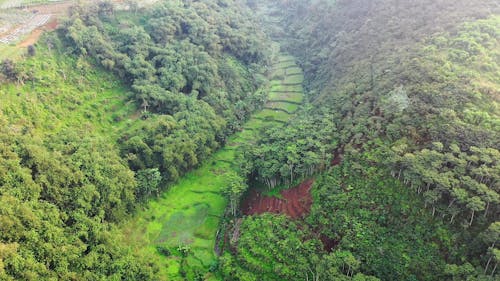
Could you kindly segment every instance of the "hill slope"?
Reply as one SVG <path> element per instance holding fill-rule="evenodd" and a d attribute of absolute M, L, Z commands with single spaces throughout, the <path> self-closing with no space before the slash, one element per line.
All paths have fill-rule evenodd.
<path fill-rule="evenodd" d="M 298 57 L 305 74 L 306 95 L 310 104 L 283 130 L 268 129 L 255 147 L 250 147 L 243 153 L 251 168 L 250 176 L 288 185 L 291 178 L 305 178 L 315 173 L 319 175 L 313 189 L 314 198 L 311 215 L 304 221 L 285 225 L 279 217 L 244 218 L 233 257 L 227 257 L 225 272 L 234 280 L 251 280 L 263 275 L 272 280 L 314 278 L 351 278 L 354 273 L 370 274 L 384 280 L 484 280 L 497 274 L 492 263 L 499 259 L 496 246 L 499 211 L 499 142 L 500 138 L 498 92 L 500 87 L 498 62 L 499 6 L 495 1 L 390 1 L 299 1 L 252 1 L 267 16 L 262 21 L 272 36 L 282 41 L 286 49 Z M 300 239 L 305 261 L 300 259 L 280 246 L 268 252 L 269 245 L 259 233 L 277 237 L 301 229 L 290 240 Z M 334 264 L 325 267 L 332 269 L 338 264 L 343 269 L 331 273 L 323 266 L 313 267 L 315 260 L 328 258 Z M 329 240 L 336 241 L 332 253 L 315 246 L 309 247 Z M 342 154 L 344 161 L 340 166 L 328 168 L 327 160 Z M 283 246 L 288 240 L 283 238 L 273 241 Z M 277 257 L 276 249 L 289 258 Z M 251 237 L 258 237 L 254 243 L 250 242 Z M 274 222 L 280 226 L 266 227 Z"/>

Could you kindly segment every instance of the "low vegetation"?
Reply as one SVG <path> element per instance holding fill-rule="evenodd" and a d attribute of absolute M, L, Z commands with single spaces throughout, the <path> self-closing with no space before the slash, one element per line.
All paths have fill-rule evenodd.
<path fill-rule="evenodd" d="M 267 58 L 266 37 L 261 33 L 251 30 L 252 24 L 245 8 L 209 2 L 187 5 L 165 2 L 140 12 L 116 12 L 110 3 L 73 8 L 70 17 L 55 34 L 49 34 L 30 56 L 19 62 L 6 59 L 1 63 L 2 81 L 1 127 L 2 149 L 0 176 L 0 218 L 2 222 L 0 261 L 0 279 L 15 280 L 74 279 L 97 280 L 104 279 L 155 280 L 168 278 L 157 259 L 159 253 L 166 254 L 171 251 L 159 245 L 158 252 L 135 252 L 129 245 L 115 242 L 126 240 L 115 226 L 131 216 L 144 201 L 161 193 L 187 172 L 199 165 L 226 141 L 227 135 L 239 129 L 251 113 L 265 102 L 265 94 L 257 90 L 265 81 L 262 70 Z M 213 259 L 213 241 L 219 220 L 213 220 L 206 232 L 207 241 L 204 247 L 208 260 Z M 213 202 L 217 215 L 222 215 L 225 205 L 225 197 L 215 194 Z M 183 247 L 171 252 L 187 255 L 191 250 Z M 206 202 L 192 210 L 206 211 Z M 232 22 L 221 25 L 228 15 L 232 15 Z M 180 19 L 193 20 L 181 24 Z M 170 69 L 175 61 L 177 69 Z"/>

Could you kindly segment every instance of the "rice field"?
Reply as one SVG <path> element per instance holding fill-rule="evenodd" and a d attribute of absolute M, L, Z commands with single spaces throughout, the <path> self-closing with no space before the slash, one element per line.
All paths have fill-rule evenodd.
<path fill-rule="evenodd" d="M 185 175 L 178 183 L 171 187 L 159 198 L 150 202 L 147 207 L 130 221 L 123 225 L 123 231 L 126 235 L 128 243 L 137 251 L 145 251 L 157 259 L 163 265 L 161 275 L 165 276 L 165 280 L 185 280 L 181 275 L 182 268 L 190 268 L 186 278 L 190 278 L 194 272 L 206 272 L 209 267 L 216 262 L 217 258 L 214 250 L 216 241 L 216 236 L 227 202 L 221 191 L 225 186 L 225 174 L 234 168 L 235 151 L 241 144 L 253 142 L 259 129 L 265 126 L 277 126 L 290 119 L 302 100 L 302 92 L 285 92 L 290 86 L 283 86 L 284 81 L 289 77 L 285 77 L 281 80 L 272 81 L 269 89 L 270 95 L 264 109 L 256 113 L 245 124 L 243 129 L 229 138 L 226 146 L 217 152 L 197 169 Z M 280 56 L 275 68 L 296 66 L 290 56 Z M 183 259 L 178 247 L 189 247 L 189 254 Z M 208 273 L 203 280 L 219 280 L 215 274 Z M 166 256 L 159 253 L 158 248 L 167 249 L 170 255 Z M 282 91 L 271 91 L 278 88 Z M 280 101 L 270 101 L 275 99 Z"/>

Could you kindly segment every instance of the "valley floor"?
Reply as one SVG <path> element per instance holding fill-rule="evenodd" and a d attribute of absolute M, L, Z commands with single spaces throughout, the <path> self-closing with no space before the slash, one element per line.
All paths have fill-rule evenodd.
<path fill-rule="evenodd" d="M 227 146 L 217 152 L 197 169 L 186 174 L 178 183 L 171 187 L 156 200 L 152 200 L 144 210 L 137 213 L 133 219 L 122 226 L 128 243 L 138 251 L 145 251 L 149 254 L 158 258 L 163 272 L 159 276 L 164 276 L 168 280 L 182 279 L 180 275 L 195 276 L 197 270 L 204 273 L 216 260 L 215 248 L 216 242 L 216 236 L 228 202 L 221 192 L 226 185 L 225 174 L 234 169 L 235 150 L 243 144 L 253 142 L 259 129 L 266 125 L 273 124 L 279 126 L 291 118 L 303 100 L 302 84 L 303 76 L 301 69 L 296 65 L 294 58 L 288 55 L 280 54 L 272 68 L 269 89 L 269 97 L 264 109 L 254 114 L 241 131 L 229 138 Z M 217 276 L 209 276 L 213 280 L 217 280 Z"/>

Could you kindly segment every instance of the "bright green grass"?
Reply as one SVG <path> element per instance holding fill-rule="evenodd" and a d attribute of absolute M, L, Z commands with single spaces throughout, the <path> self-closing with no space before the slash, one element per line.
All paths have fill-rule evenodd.
<path fill-rule="evenodd" d="M 287 75 L 283 82 L 284 85 L 291 85 L 302 84 L 304 80 L 304 76 L 301 74 L 295 74 L 293 75 Z"/>
<path fill-rule="evenodd" d="M 283 62 L 287 62 L 291 61 L 295 62 L 295 58 L 293 56 L 285 54 L 282 54 L 278 56 L 277 61 L 278 63 Z"/>
<path fill-rule="evenodd" d="M 267 120 L 273 121 L 274 120 L 283 121 L 283 122 L 288 120 L 290 118 L 290 114 L 287 113 L 282 111 L 277 110 L 265 109 L 260 112 L 259 117 L 263 118 Z"/>
<path fill-rule="evenodd" d="M 284 79 L 285 75 L 285 69 L 283 68 L 281 69 L 274 69 L 271 78 L 272 79 L 279 83 L 280 83 L 281 80 Z"/>
<path fill-rule="evenodd" d="M 265 121 L 262 120 L 262 118 L 258 118 L 258 116 L 256 116 L 247 122 L 245 124 L 244 128 L 249 128 L 253 130 L 256 130 L 264 126 L 265 125 Z"/>
<path fill-rule="evenodd" d="M 272 92 L 282 92 L 286 90 L 282 84 L 282 80 L 274 80 L 270 82 L 270 86 L 269 91 Z"/>
<path fill-rule="evenodd" d="M 159 198 L 150 202 L 147 209 L 139 213 L 128 223 L 123 226 L 130 244 L 134 245 L 136 251 L 146 251 L 157 257 L 161 265 L 160 275 L 167 280 L 182 280 L 179 275 L 180 264 L 181 260 L 179 256 L 175 255 L 177 247 L 181 245 L 189 245 L 191 252 L 187 261 L 190 269 L 207 269 L 216 259 L 214 252 L 216 232 L 220 222 L 220 217 L 224 212 L 227 203 L 225 198 L 220 192 L 226 183 L 224 175 L 233 168 L 230 163 L 234 158 L 234 149 L 221 149 L 213 155 L 199 168 L 185 175 L 178 183 L 171 187 Z M 157 246 L 167 247 L 173 254 L 170 258 L 157 254 Z"/>
<path fill-rule="evenodd" d="M 284 84 L 283 79 L 279 84 L 275 82 L 273 82 L 270 86 L 269 92 L 279 92 L 281 93 L 286 92 L 290 93 L 291 92 L 297 92 L 301 94 L 302 96 L 303 87 L 302 89 L 302 84 L 300 83 L 292 85 L 288 84 Z M 284 78 L 289 80 L 288 78 Z"/>
<path fill-rule="evenodd" d="M 289 92 L 295 92 L 302 93 L 303 89 L 302 84 L 296 84 L 294 85 L 283 85 L 284 89 L 284 91 Z"/>
<path fill-rule="evenodd" d="M 141 251 L 147 253 L 160 264 L 160 276 L 165 280 L 184 280 L 180 275 L 182 259 L 177 249 L 179 245 L 189 245 L 191 252 L 184 261 L 191 272 L 187 277 L 191 278 L 192 272 L 197 271 L 204 272 L 216 259 L 214 251 L 216 234 L 227 203 L 221 192 L 226 184 L 224 175 L 233 169 L 232 162 L 235 156 L 235 150 L 242 144 L 254 142 L 257 138 L 257 134 L 260 128 L 267 126 L 279 126 L 279 122 L 272 120 L 286 121 L 292 116 L 282 111 L 265 109 L 254 114 L 250 120 L 246 122 L 243 129 L 229 138 L 226 147 L 215 153 L 197 169 L 186 174 L 178 183 L 171 187 L 160 197 L 150 202 L 147 207 L 128 222 L 123 224 L 122 228 L 127 237 L 125 242 L 131 245 L 135 251 Z M 284 101 L 302 102 L 302 92 L 287 93 L 283 91 L 289 87 L 281 86 L 283 80 L 270 82 L 270 89 L 280 89 L 284 92 L 271 92 L 270 97 Z M 298 108 L 297 104 L 283 102 L 279 102 L 283 108 L 292 112 Z M 172 254 L 168 257 L 160 254 L 156 248 L 160 246 L 169 249 Z M 287 63 L 291 62 L 295 66 L 293 58 L 286 56 L 282 56 L 278 59 Z M 208 280 L 218 280 L 217 276 L 209 273 L 204 277 Z M 271 107 L 275 103 L 269 102 L 264 106 Z"/>
<path fill-rule="evenodd" d="M 269 108 L 277 109 L 281 109 L 286 111 L 290 113 L 294 113 L 298 108 L 300 106 L 294 103 L 280 102 L 276 102 L 268 101 L 267 106 Z"/>

